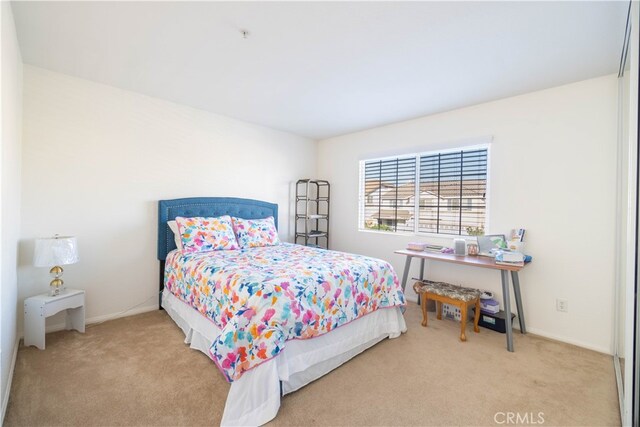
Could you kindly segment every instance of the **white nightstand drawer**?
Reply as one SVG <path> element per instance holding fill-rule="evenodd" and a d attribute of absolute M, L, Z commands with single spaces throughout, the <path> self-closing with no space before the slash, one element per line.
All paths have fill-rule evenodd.
<path fill-rule="evenodd" d="M 65 309 L 70 309 L 79 307 L 84 306 L 84 291 L 76 291 L 72 294 L 65 293 L 55 297 L 52 297 L 50 301 L 45 302 L 43 306 L 43 314 L 45 317 L 49 317 Z"/>

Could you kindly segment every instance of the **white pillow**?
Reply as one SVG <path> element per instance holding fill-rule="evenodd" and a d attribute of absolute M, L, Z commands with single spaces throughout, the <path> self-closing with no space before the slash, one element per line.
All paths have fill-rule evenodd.
<path fill-rule="evenodd" d="M 174 235 L 174 239 L 177 249 L 181 251 L 183 250 L 183 247 L 180 233 L 179 232 L 177 222 L 174 220 L 172 220 L 167 222 L 167 224 Z"/>

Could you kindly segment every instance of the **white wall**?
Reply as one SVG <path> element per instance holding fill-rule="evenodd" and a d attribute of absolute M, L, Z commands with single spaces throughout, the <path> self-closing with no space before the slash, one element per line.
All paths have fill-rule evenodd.
<path fill-rule="evenodd" d="M 22 122 L 22 62 L 17 40 L 10 2 L 3 1 L 0 6 L 1 22 L 1 89 L 1 140 L 0 182 L 0 277 L 1 283 L 0 297 L 1 313 L 0 317 L 1 367 L 1 377 L 0 400 L 2 404 L 0 419 L 1 424 L 8 399 L 14 354 L 16 350 L 17 284 L 16 270 L 20 224 L 20 169 Z"/>
<path fill-rule="evenodd" d="M 31 266 L 34 237 L 57 234 L 74 234 L 78 239 L 80 263 L 65 267 L 65 284 L 87 290 L 87 318 L 94 318 L 114 314 L 142 302 L 141 310 L 157 307 L 158 267 L 156 256 L 157 200 L 196 196 L 230 196 L 259 199 L 279 204 L 280 234 L 283 239 L 291 240 L 290 186 L 296 179 L 315 175 L 316 142 L 304 138 L 134 93 L 25 65 L 24 72 L 24 118 L 22 224 L 19 274 L 20 290 L 19 298 L 48 290 L 49 272 Z M 51 326 L 60 319 L 48 319 Z"/>
<path fill-rule="evenodd" d="M 613 305 L 616 173 L 616 140 L 617 82 L 615 76 L 606 76 L 572 84 L 320 141 L 318 176 L 332 183 L 332 248 L 364 254 L 390 260 L 400 276 L 405 260 L 392 252 L 415 240 L 451 245 L 451 239 L 441 239 L 358 231 L 358 160 L 401 152 L 416 152 L 461 145 L 478 137 L 493 136 L 490 154 L 489 233 L 505 233 L 516 227 L 526 227 L 526 250 L 535 260 L 520 275 L 528 331 L 608 353 L 612 351 L 612 321 L 611 310 Z M 430 278 L 491 290 L 501 295 L 499 272 L 439 263 L 428 265 Z M 557 312 L 555 306 L 556 297 L 569 299 L 569 313 Z M 413 277 L 419 274 L 414 266 Z M 411 289 L 410 298 L 416 298 Z"/>

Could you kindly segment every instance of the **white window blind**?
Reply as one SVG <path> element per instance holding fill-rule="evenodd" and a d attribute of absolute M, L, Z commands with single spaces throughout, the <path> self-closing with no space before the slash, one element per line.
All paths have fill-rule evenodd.
<path fill-rule="evenodd" d="M 361 199 L 361 228 L 385 231 L 414 231 L 413 220 L 415 209 L 416 161 L 416 156 L 402 157 L 365 161 L 363 170 L 361 170 L 362 184 Z"/>
<path fill-rule="evenodd" d="M 474 148 L 450 151 L 362 161 L 360 167 L 360 198 L 359 221 L 360 229 L 393 232 L 407 232 L 467 235 L 472 228 L 484 228 L 486 219 L 487 164 L 488 148 Z"/>
<path fill-rule="evenodd" d="M 487 148 L 472 150 L 430 154 L 420 156 L 420 195 L 418 232 L 425 232 L 443 234 L 466 235 L 470 227 L 484 227 L 486 212 L 487 165 Z"/>

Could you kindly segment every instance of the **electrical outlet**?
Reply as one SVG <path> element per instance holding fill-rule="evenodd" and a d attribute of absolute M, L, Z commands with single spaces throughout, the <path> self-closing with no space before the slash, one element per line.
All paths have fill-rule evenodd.
<path fill-rule="evenodd" d="M 556 299 L 556 307 L 557 311 L 564 312 L 568 312 L 568 300 L 566 299 Z"/>

